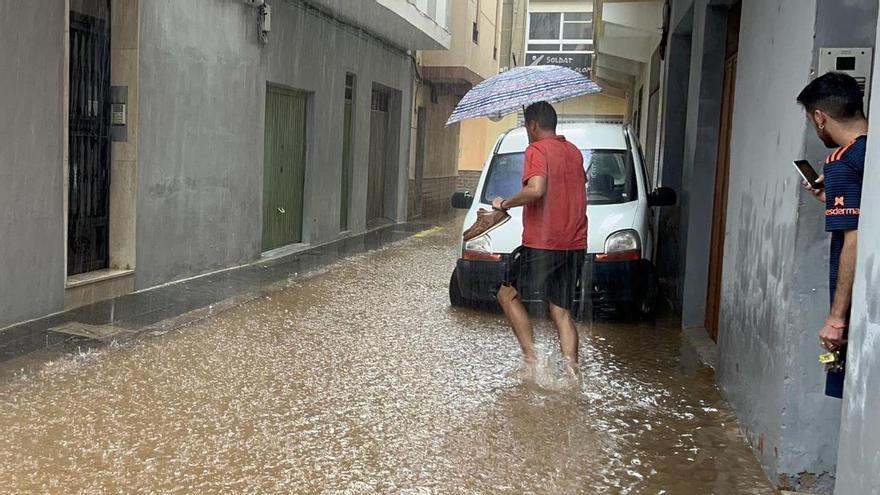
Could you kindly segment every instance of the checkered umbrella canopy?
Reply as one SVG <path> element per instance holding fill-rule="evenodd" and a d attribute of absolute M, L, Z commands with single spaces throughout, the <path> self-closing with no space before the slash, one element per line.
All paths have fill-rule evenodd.
<path fill-rule="evenodd" d="M 480 117 L 499 118 L 536 102 L 543 101 L 553 103 L 580 96 L 601 92 L 601 86 L 571 69 L 550 65 L 518 67 L 489 78 L 476 85 L 463 97 L 447 121 L 448 125 L 467 119 Z"/>

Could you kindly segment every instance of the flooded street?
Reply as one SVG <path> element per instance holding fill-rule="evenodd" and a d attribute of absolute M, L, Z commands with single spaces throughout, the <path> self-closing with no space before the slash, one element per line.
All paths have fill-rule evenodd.
<path fill-rule="evenodd" d="M 189 327 L 55 360 L 0 385 L 0 493 L 302 493 L 306 494 L 447 493 L 774 494 L 713 385 L 713 372 L 698 364 L 673 326 L 600 322 L 580 325 L 583 390 L 547 389 L 512 378 L 520 352 L 501 314 L 450 309 L 446 287 L 455 259 L 456 224 L 417 236 L 387 248 L 344 260 L 310 276 L 291 281 L 281 290 Z M 556 346 L 550 323 L 541 321 L 536 332 L 547 353 Z"/>

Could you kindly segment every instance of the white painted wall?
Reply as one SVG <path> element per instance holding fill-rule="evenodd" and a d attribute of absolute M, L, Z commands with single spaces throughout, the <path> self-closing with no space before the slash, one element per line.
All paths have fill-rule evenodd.
<path fill-rule="evenodd" d="M 0 113 L 3 117 L 0 121 L 0 328 L 62 309 L 64 299 L 65 263 L 63 144 L 65 140 L 63 128 L 63 102 L 65 12 L 64 3 L 56 0 L 34 0 L 30 1 L 0 0 Z"/>
<path fill-rule="evenodd" d="M 876 420 L 876 413 L 880 408 L 880 311 L 880 197 L 877 190 L 880 183 L 880 140 L 873 132 L 868 142 L 859 227 L 858 257 L 849 338 L 849 348 L 838 461 L 836 494 L 880 494 L 880 427 Z M 874 97 L 870 106 L 870 129 L 880 129 L 880 98 Z M 872 86 L 872 94 L 880 95 L 880 79 L 876 76 L 880 61 L 880 51 L 875 50 L 875 75 Z M 878 28 L 876 41 L 880 45 L 880 28 Z"/>

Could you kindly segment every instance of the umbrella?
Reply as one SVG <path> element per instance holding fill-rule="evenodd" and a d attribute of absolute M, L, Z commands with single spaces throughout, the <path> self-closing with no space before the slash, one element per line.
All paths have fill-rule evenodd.
<path fill-rule="evenodd" d="M 543 65 L 518 67 L 489 78 L 476 85 L 463 97 L 447 121 L 447 125 L 471 118 L 486 117 L 495 118 L 517 111 L 526 106 L 539 101 L 553 103 L 580 96 L 598 93 L 602 90 L 599 85 L 575 71 L 559 66 Z"/>

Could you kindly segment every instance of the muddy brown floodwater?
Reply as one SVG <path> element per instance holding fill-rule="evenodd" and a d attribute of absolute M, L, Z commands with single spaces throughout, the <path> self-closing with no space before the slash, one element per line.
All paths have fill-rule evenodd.
<path fill-rule="evenodd" d="M 600 322 L 581 325 L 583 389 L 546 388 L 511 377 L 518 362 L 518 347 L 500 314 L 450 309 L 446 286 L 454 261 L 455 226 L 406 240 L 385 249 L 347 259 L 271 294 L 190 327 L 56 360 L 0 384 L 0 490 L 4 493 L 90 493 L 370 494 L 374 493 L 593 494 L 772 494 L 772 490 L 713 385 L 713 372 L 698 365 L 673 326 Z M 540 322 L 537 337 L 550 350 L 556 345 L 548 323 Z"/>

